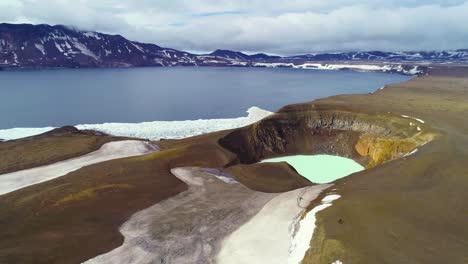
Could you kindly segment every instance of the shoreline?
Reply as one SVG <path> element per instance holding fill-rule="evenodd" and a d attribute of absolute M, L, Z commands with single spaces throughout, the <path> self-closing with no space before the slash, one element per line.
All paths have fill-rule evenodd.
<path fill-rule="evenodd" d="M 179 139 L 214 132 L 242 127 L 256 122 L 274 113 L 254 106 L 253 106 L 246 110 L 247 116 L 231 118 L 200 119 L 196 120 L 170 121 L 154 121 L 135 123 L 113 123 L 91 124 L 82 124 L 74 126 L 80 130 L 92 130 L 115 136 L 137 138 L 144 138 L 152 140 L 169 139 Z M 19 139 L 39 135 L 57 128 L 54 127 L 45 127 L 43 128 L 20 128 L 0 129 L 0 138 L 6 141 Z"/>
<path fill-rule="evenodd" d="M 426 74 L 431 63 L 427 64 L 415 62 L 384 62 L 374 61 L 370 62 L 360 61 L 305 61 L 301 64 L 294 64 L 297 62 L 257 62 L 250 65 L 235 64 L 229 65 L 222 65 L 218 66 L 214 65 L 177 65 L 173 66 L 169 65 L 161 66 L 162 65 L 142 66 L 100 67 L 84 67 L 86 66 L 78 67 L 8 67 L 0 68 L 0 71 L 15 71 L 44 70 L 85 69 L 127 69 L 150 68 L 186 68 L 190 67 L 199 68 L 268 68 L 299 69 L 306 70 L 316 70 L 320 71 L 341 70 L 358 72 L 381 73 L 398 74 L 408 76 L 418 76 Z M 412 67 L 412 70 L 403 70 L 404 65 L 406 67 Z"/>
<path fill-rule="evenodd" d="M 242 127 L 258 121 L 274 113 L 256 106 L 252 106 L 246 111 L 248 115 L 244 117 L 221 118 L 199 119 L 185 120 L 151 121 L 137 122 L 133 123 L 129 122 L 109 122 L 93 124 L 80 124 L 74 126 L 79 129 L 94 130 L 115 136 L 119 136 L 140 138 L 144 138 L 152 140 L 169 139 L 179 139 L 224 130 Z M 49 131 L 57 127 L 45 126 L 47 127 L 19 127 L 0 129 L 0 140 L 6 141 L 19 139 L 38 135 Z M 195 130 L 195 132 L 187 133 L 182 133 L 175 130 L 171 131 L 166 125 L 171 125 L 178 127 L 186 125 L 191 126 L 189 130 Z M 218 125 L 221 122 L 226 122 L 226 124 L 213 130 L 207 130 L 203 129 L 211 121 Z M 400 82 L 389 83 L 377 88 L 368 93 L 373 94 L 381 91 L 386 87 Z M 159 127 L 163 127 L 168 131 L 156 132 L 150 127 L 154 126 Z M 319 100 L 348 94 L 338 94 L 316 99 Z M 175 66 L 166 68 L 183 67 L 190 67 L 188 66 Z M 330 71 L 321 69 L 311 69 L 309 70 Z M 227 124 L 230 122 L 237 122 L 240 124 Z M 141 132 L 149 129 L 153 132 Z M 406 82 L 417 77 L 413 76 L 413 78 L 402 82 Z M 393 74 L 390 72 L 380 72 L 387 74 Z M 265 67 L 249 67 L 252 68 L 267 68 Z M 211 66 L 202 66 L 205 67 L 213 67 Z"/>

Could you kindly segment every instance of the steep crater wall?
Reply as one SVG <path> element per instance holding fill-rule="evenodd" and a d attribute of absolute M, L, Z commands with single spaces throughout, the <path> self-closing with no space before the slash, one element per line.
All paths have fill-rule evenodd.
<path fill-rule="evenodd" d="M 421 122 L 389 113 L 371 113 L 359 110 L 339 108 L 334 106 L 313 104 L 299 104 L 284 107 L 277 113 L 254 124 L 234 131 L 219 140 L 220 145 L 237 155 L 237 160 L 233 161 L 228 167 L 240 164 L 250 164 L 255 163 L 263 159 L 281 156 L 303 154 L 311 155 L 316 154 L 322 154 L 335 155 L 350 158 L 368 168 L 374 167 L 388 161 L 399 158 L 410 152 L 419 146 L 431 141 L 436 135 L 428 126 Z"/>

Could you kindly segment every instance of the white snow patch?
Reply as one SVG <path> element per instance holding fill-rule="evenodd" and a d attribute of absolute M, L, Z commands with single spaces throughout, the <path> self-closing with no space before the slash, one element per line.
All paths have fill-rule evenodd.
<path fill-rule="evenodd" d="M 132 42 L 131 43 L 132 45 L 140 51 L 144 53 L 144 51 L 142 47 Z"/>
<path fill-rule="evenodd" d="M 211 60 L 204 60 L 205 63 L 221 64 L 225 64 L 227 62 L 223 61 Z"/>
<path fill-rule="evenodd" d="M 13 54 L 14 58 L 13 58 L 15 63 L 18 64 L 18 57 L 16 53 L 14 51 Z"/>
<path fill-rule="evenodd" d="M 253 66 L 258 67 L 270 67 L 274 68 L 283 67 L 288 67 L 298 69 L 309 69 L 332 70 L 350 70 L 368 72 L 387 72 L 394 71 L 410 75 L 415 75 L 421 73 L 421 72 L 418 66 L 414 66 L 411 70 L 405 70 L 402 65 L 398 64 L 369 65 L 363 64 L 331 64 L 309 63 L 305 63 L 296 65 L 292 63 L 270 63 L 260 62 L 258 63 L 254 63 Z"/>
<path fill-rule="evenodd" d="M 305 215 L 303 219 L 296 223 L 296 225 L 294 229 L 295 233 L 293 236 L 290 248 L 290 253 L 288 257 L 288 264 L 297 264 L 301 263 L 307 251 L 310 247 L 310 245 L 316 225 L 316 214 L 320 211 L 332 205 L 331 203 L 335 200 L 339 199 L 342 196 L 335 194 L 329 195 L 322 199 L 322 204 L 318 205 Z"/>
<path fill-rule="evenodd" d="M 337 194 L 332 194 L 330 195 L 329 195 L 325 197 L 322 199 L 322 203 L 330 203 L 334 201 L 335 200 L 339 199 L 341 196 Z"/>
<path fill-rule="evenodd" d="M 237 61 L 231 61 L 230 65 L 233 66 L 246 66 L 247 64 L 247 62 Z"/>
<path fill-rule="evenodd" d="M 343 262 L 339 260 L 337 260 L 331 263 L 332 264 L 343 264 Z"/>
<path fill-rule="evenodd" d="M 414 154 L 419 150 L 417 148 L 415 149 L 410 152 L 405 154 L 403 157 L 406 157 Z"/>
<path fill-rule="evenodd" d="M 117 123 L 89 124 L 77 125 L 77 129 L 88 129 L 100 131 L 111 135 L 144 138 L 158 140 L 162 138 L 171 139 L 175 139 L 193 136 L 211 132 L 236 128 L 245 126 L 256 122 L 272 114 L 273 113 L 256 107 L 252 107 L 247 110 L 248 116 L 244 117 L 219 119 L 205 119 L 181 121 L 157 121 L 138 123 Z M 40 134 L 48 131 L 54 129 L 54 127 L 46 127 L 44 128 L 16 128 L 0 130 L 0 139 L 11 140 Z"/>
<path fill-rule="evenodd" d="M 71 46 L 68 42 L 69 41 L 65 41 L 65 45 L 68 50 L 71 50 L 72 47 Z"/>
<path fill-rule="evenodd" d="M 124 141 L 117 141 L 104 144 L 100 149 L 83 156 L 55 163 L 50 165 L 42 166 L 30 169 L 18 171 L 1 175 L 0 188 L 0 195 L 7 193 L 29 186 L 53 179 L 65 175 L 70 172 L 77 170 L 85 166 L 109 160 L 126 157 L 142 155 L 158 150 L 156 147 L 147 142 L 132 140 L 126 140 Z"/>
<path fill-rule="evenodd" d="M 233 178 L 226 174 L 225 174 L 208 169 L 207 168 L 204 172 L 219 179 L 220 180 L 228 184 L 237 184 L 238 182 Z"/>
<path fill-rule="evenodd" d="M 295 69 L 295 65 L 292 63 L 266 63 L 261 62 L 257 63 L 254 63 L 253 66 L 258 67 L 267 67 L 271 68 L 286 67 L 294 67 Z"/>
<path fill-rule="evenodd" d="M 228 184 L 233 184 L 238 183 L 237 181 L 232 178 L 231 178 L 224 176 L 211 174 L 214 176 L 224 182 Z"/>
<path fill-rule="evenodd" d="M 412 75 L 416 75 L 422 72 L 417 68 L 419 67 L 415 66 L 410 70 L 406 72 L 408 73 L 406 74 Z"/>
<path fill-rule="evenodd" d="M 291 249 L 301 245 L 291 245 L 291 243 L 305 243 L 308 247 L 310 240 L 304 239 L 304 241 L 291 241 L 297 228 L 296 222 L 304 212 L 304 208 L 319 195 L 321 191 L 332 186 L 328 184 L 326 185 L 319 185 L 298 189 L 288 192 L 282 193 L 270 200 L 257 214 L 231 234 L 223 241 L 220 251 L 217 256 L 216 263 L 225 264 L 252 263 L 269 263 L 274 264 L 297 263 L 303 259 L 297 253 L 298 259 L 291 259 Z M 301 230 L 306 236 L 307 231 Z"/>
<path fill-rule="evenodd" d="M 99 35 L 95 32 L 83 32 L 83 35 L 89 38 L 94 38 L 98 40 L 100 40 L 101 39 Z"/>
<path fill-rule="evenodd" d="M 81 53 L 87 56 L 94 58 L 95 60 L 99 60 L 98 56 L 97 56 L 85 46 L 85 45 L 78 41 L 74 41 L 73 44 L 75 47 L 81 51 Z"/>
<path fill-rule="evenodd" d="M 42 51 L 40 52 L 44 55 L 46 55 L 44 46 L 41 44 L 36 43 L 35 46 L 39 51 Z"/>
<path fill-rule="evenodd" d="M 407 118 L 413 119 L 419 122 L 424 124 L 426 122 L 421 119 L 412 117 L 405 115 L 401 115 L 402 117 Z"/>
<path fill-rule="evenodd" d="M 59 51 L 59 52 L 63 53 L 64 51 L 60 45 L 56 42 L 55 41 L 55 46 Z"/>

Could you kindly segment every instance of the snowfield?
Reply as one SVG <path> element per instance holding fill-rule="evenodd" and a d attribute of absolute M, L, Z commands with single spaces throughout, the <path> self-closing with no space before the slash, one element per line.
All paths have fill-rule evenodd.
<path fill-rule="evenodd" d="M 55 163 L 50 165 L 42 166 L 0 175 L 0 195 L 7 193 L 29 186 L 63 176 L 70 172 L 77 170 L 85 166 L 109 160 L 146 154 L 157 150 L 157 147 L 146 142 L 133 140 L 127 140 L 123 141 L 117 141 L 104 144 L 100 149 L 83 156 Z"/>
<path fill-rule="evenodd" d="M 337 194 L 333 194 L 327 196 L 322 199 L 322 203 L 314 208 L 306 214 L 304 218 L 296 223 L 294 228 L 294 232 L 290 248 L 290 252 L 287 263 L 290 264 L 299 264 L 303 259 L 307 251 L 310 247 L 312 238 L 316 225 L 316 214 L 321 211 L 332 205 L 332 201 L 339 199 L 341 196 Z"/>
<path fill-rule="evenodd" d="M 311 201 L 317 198 L 322 191 L 332 186 L 329 184 L 323 184 L 302 188 L 288 192 L 281 193 L 266 204 L 256 215 L 227 237 L 224 240 L 220 251 L 217 258 L 217 263 L 224 264 L 254 263 L 291 264 L 296 264 L 301 262 L 306 250 L 309 246 L 311 237 L 310 228 L 306 230 L 305 225 L 310 226 L 315 226 L 315 220 L 308 219 L 309 222 L 305 223 L 301 221 L 301 227 L 296 223 L 300 218 Z M 315 211 L 308 214 L 315 214 Z"/>
<path fill-rule="evenodd" d="M 198 135 L 206 133 L 242 127 L 256 122 L 272 114 L 273 113 L 256 107 L 252 107 L 247 110 L 248 115 L 245 117 L 218 119 L 205 119 L 181 121 L 157 121 L 138 123 L 114 123 L 92 124 L 85 124 L 75 126 L 79 129 L 95 130 L 116 136 L 121 136 L 143 138 L 154 140 L 158 140 L 162 138 L 171 139 L 175 139 Z M 54 127 L 46 127 L 44 128 L 16 128 L 0 130 L 0 139 L 7 140 L 12 140 L 37 135 L 54 129 Z"/>
<path fill-rule="evenodd" d="M 331 64 L 309 63 L 298 64 L 288 63 L 276 63 L 260 62 L 252 64 L 255 67 L 267 67 L 274 68 L 283 67 L 299 69 L 308 69 L 331 70 L 351 70 L 365 72 L 396 72 L 407 75 L 418 75 L 424 72 L 417 66 L 412 66 L 412 68 L 408 70 L 404 69 L 402 65 L 398 64 L 373 65 L 359 64 Z"/>

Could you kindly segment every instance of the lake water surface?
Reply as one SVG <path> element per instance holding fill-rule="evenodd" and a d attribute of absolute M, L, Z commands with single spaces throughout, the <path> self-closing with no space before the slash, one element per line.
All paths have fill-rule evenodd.
<path fill-rule="evenodd" d="M 298 173 L 312 182 L 320 184 L 330 183 L 336 180 L 357 172 L 364 170 L 364 167 L 356 162 L 354 160 L 342 157 L 330 155 L 297 155 L 293 156 L 289 156 L 267 159 L 261 162 L 286 162 L 294 168 Z"/>
<path fill-rule="evenodd" d="M 253 105 L 267 110 L 274 111 L 287 104 L 311 101 L 315 99 L 340 94 L 369 93 L 386 84 L 409 80 L 406 76 L 378 73 L 369 73 L 346 71 L 332 71 L 285 69 L 202 67 L 175 67 L 171 68 L 89 69 L 30 70 L 8 71 L 0 71 L 0 129 L 18 127 L 36 127 L 102 123 L 107 122 L 137 122 L 161 120 L 183 120 L 225 118 L 244 116 L 247 109 Z"/>

